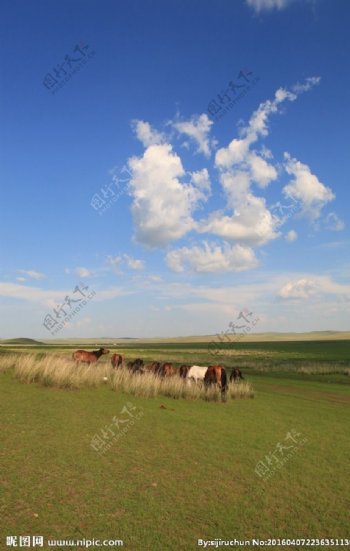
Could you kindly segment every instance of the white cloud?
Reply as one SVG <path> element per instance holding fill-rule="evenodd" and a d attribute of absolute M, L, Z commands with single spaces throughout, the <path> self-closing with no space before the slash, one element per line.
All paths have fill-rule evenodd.
<path fill-rule="evenodd" d="M 29 278 L 31 279 L 38 280 L 44 279 L 46 277 L 45 274 L 42 273 L 37 271 L 31 270 L 18 269 L 17 272 L 24 274 Z"/>
<path fill-rule="evenodd" d="M 199 116 L 194 116 L 188 121 L 172 122 L 172 126 L 181 134 L 184 134 L 196 143 L 198 153 L 203 153 L 206 157 L 210 156 L 212 148 L 215 144 L 215 141 L 209 139 L 209 135 L 213 122 L 206 114 L 202 114 Z"/>
<path fill-rule="evenodd" d="M 283 102 L 294 102 L 300 94 L 309 90 L 321 82 L 319 77 L 310 77 L 288 89 L 282 87 L 276 90 L 273 99 L 262 102 L 252 114 L 247 125 L 240 128 L 238 137 L 216 152 L 214 165 L 219 171 L 219 180 L 225 195 L 226 204 L 222 210 L 213 211 L 200 221 L 194 212 L 211 196 L 211 184 L 208 169 L 204 169 L 186 173 L 180 157 L 169 143 L 164 143 L 164 135 L 156 131 L 146 121 L 134 121 L 135 132 L 146 148 L 143 156 L 129 158 L 128 165 L 132 175 L 129 188 L 133 200 L 131 208 L 133 217 L 136 241 L 150 247 L 162 247 L 183 237 L 191 231 L 218 236 L 229 242 L 225 262 L 220 256 L 224 250 L 219 246 L 205 242 L 193 247 L 183 247 L 167 254 L 167 262 L 175 270 L 211 271 L 211 257 L 224 272 L 233 269 L 234 264 L 233 253 L 239 254 L 236 245 L 247 251 L 252 246 L 261 246 L 282 235 L 280 229 L 288 218 L 278 215 L 269 209 L 264 197 L 256 195 L 253 189 L 254 184 L 262 190 L 278 178 L 281 168 L 294 177 L 283 189 L 283 195 L 301 203 L 301 214 L 306 214 L 314 220 L 318 217 L 323 206 L 334 197 L 332 191 L 319 182 L 307 166 L 300 163 L 286 154 L 282 167 L 274 163 L 272 154 L 263 144 L 257 149 L 254 144 L 268 136 L 270 115 L 280 112 Z M 178 132 L 196 143 L 197 151 L 209 157 L 215 144 L 210 138 L 212 122 L 205 113 L 186 121 L 178 119 L 169 123 Z M 290 243 L 297 238 L 296 232 L 292 230 L 284 236 Z M 118 257 L 114 264 L 118 267 L 126 260 Z M 250 259 L 246 265 L 255 267 L 254 261 Z"/>
<path fill-rule="evenodd" d="M 286 8 L 293 0 L 246 0 L 247 5 L 252 8 L 258 13 L 262 11 L 270 11 L 276 8 L 276 9 L 281 10 Z"/>
<path fill-rule="evenodd" d="M 16 280 L 20 282 L 25 282 L 26 280 L 26 278 L 19 276 L 21 277 L 16 277 Z"/>
<path fill-rule="evenodd" d="M 73 270 L 76 275 L 80 277 L 89 277 L 93 275 L 93 273 L 89 270 L 88 269 L 83 267 L 84 266 L 78 266 L 80 267 L 76 268 Z"/>
<path fill-rule="evenodd" d="M 273 165 L 269 164 L 266 160 L 255 153 L 250 153 L 247 158 L 247 167 L 250 171 L 251 179 L 257 183 L 261 188 L 265 188 L 269 183 L 277 178 L 277 171 Z"/>
<path fill-rule="evenodd" d="M 135 236 L 137 241 L 151 247 L 163 246 L 175 239 L 179 239 L 195 227 L 195 223 L 192 217 L 192 212 L 203 197 L 203 193 L 193 186 L 188 184 L 183 184 L 180 180 L 185 174 L 180 157 L 173 152 L 170 144 L 148 146 L 143 156 L 139 158 L 135 157 L 129 159 L 129 166 L 132 172 L 132 178 L 130 182 L 130 188 L 133 201 L 131 208 L 136 231 Z"/>
<path fill-rule="evenodd" d="M 232 216 L 220 212 L 212 213 L 206 222 L 200 224 L 200 230 L 216 234 L 227 239 L 253 245 L 262 245 L 279 236 L 278 227 L 285 222 L 283 218 L 273 215 L 267 207 L 265 199 L 254 194 L 252 188 L 253 183 L 264 189 L 279 176 L 275 166 L 269 161 L 272 157 L 271 151 L 263 147 L 259 153 L 251 148 L 256 141 L 269 135 L 268 123 L 270 115 L 278 112 L 281 104 L 286 101 L 295 101 L 299 94 L 318 84 L 320 79 L 316 77 L 310 77 L 302 84 L 297 85 L 293 92 L 280 87 L 275 93 L 273 100 L 268 100 L 260 104 L 250 118 L 247 126 L 240 128 L 240 137 L 232 140 L 227 147 L 220 148 L 216 153 L 215 162 L 216 166 L 221 172 L 220 181 L 227 199 L 227 208 L 232 209 Z"/>
<path fill-rule="evenodd" d="M 51 290 L 46 290 L 36 287 L 22 285 L 14 283 L 10 283 L 0 282 L 0 296 L 9 297 L 13 298 L 27 301 L 32 302 L 39 302 L 43 303 L 48 304 L 48 301 L 58 301 L 60 300 L 69 293 L 67 290 L 61 290 L 57 291 Z"/>
<path fill-rule="evenodd" d="M 191 183 L 195 186 L 200 190 L 210 193 L 211 189 L 211 186 L 209 174 L 207 169 L 206 168 L 201 170 L 190 173 L 191 177 Z"/>
<path fill-rule="evenodd" d="M 164 139 L 164 135 L 153 129 L 149 123 L 141 120 L 134 120 L 132 123 L 133 128 L 138 139 L 145 147 L 149 147 L 151 145 L 155 145 L 163 143 Z"/>
<path fill-rule="evenodd" d="M 251 248 L 240 245 L 231 245 L 225 242 L 223 246 L 204 241 L 200 246 L 185 247 L 169 252 L 166 257 L 166 261 L 170 269 L 176 272 L 182 272 L 186 269 L 196 272 L 238 272 L 255 268 L 258 264 L 255 254 Z"/>
<path fill-rule="evenodd" d="M 317 76 L 318 77 L 310 77 L 306 78 L 306 80 L 303 84 L 298 83 L 292 87 L 292 89 L 295 93 L 299 94 L 310 90 L 311 88 L 320 83 L 321 78 Z"/>
<path fill-rule="evenodd" d="M 279 88 L 276 92 L 273 100 L 268 100 L 260 104 L 258 108 L 252 115 L 247 126 L 240 129 L 241 139 L 234 138 L 227 147 L 220 148 L 216 154 L 215 161 L 218 168 L 223 169 L 228 169 L 236 165 L 247 161 L 250 146 L 254 143 L 261 137 L 265 137 L 269 135 L 268 124 L 268 120 L 270 115 L 278 112 L 279 105 L 285 101 L 295 101 L 298 95 L 283 88 Z M 307 79 L 310 90 L 311 86 L 310 79 Z M 314 86 L 319 80 L 313 84 Z"/>
<path fill-rule="evenodd" d="M 336 198 L 331 189 L 322 184 L 318 179 L 311 171 L 309 167 L 296 159 L 291 157 L 288 153 L 284 153 L 285 163 L 285 169 L 287 173 L 293 176 L 293 180 L 283 188 L 284 196 L 301 201 L 301 214 L 306 216 L 313 220 L 319 218 L 323 207 L 330 201 Z"/>
<path fill-rule="evenodd" d="M 331 212 L 326 216 L 325 221 L 326 228 L 332 231 L 342 231 L 345 227 L 345 222 L 339 218 L 337 214 L 333 212 Z"/>
<path fill-rule="evenodd" d="M 328 276 L 321 276 L 313 274 L 306 274 L 296 279 L 290 279 L 281 286 L 277 293 L 278 296 L 283 299 L 305 299 L 313 297 L 317 297 L 322 301 L 333 296 L 334 297 L 343 297 L 350 289 L 349 285 L 340 284 L 334 281 Z"/>
<path fill-rule="evenodd" d="M 126 262 L 129 268 L 133 269 L 134 270 L 143 270 L 144 268 L 144 263 L 142 260 L 138 259 L 136 259 L 128 255 L 124 254 L 124 259 Z"/>
<path fill-rule="evenodd" d="M 134 258 L 126 253 L 121 255 L 111 256 L 107 256 L 107 264 L 111 266 L 114 270 L 114 271 L 118 273 L 122 273 L 121 268 L 126 264 L 130 268 L 134 270 L 144 270 L 144 261 Z"/>
<path fill-rule="evenodd" d="M 296 231 L 294 230 L 289 230 L 285 236 L 285 238 L 288 242 L 292 242 L 296 241 L 298 236 Z"/>
<path fill-rule="evenodd" d="M 226 239 L 252 245 L 260 245 L 264 244 L 278 236 L 277 228 L 279 220 L 271 214 L 266 205 L 265 199 L 261 197 L 256 197 L 250 190 L 250 186 L 249 175 L 244 172 L 237 172 L 235 173 L 227 172 L 221 175 L 221 182 L 227 198 L 228 207 L 234 211 L 231 216 L 225 215 L 218 211 L 211 214 L 206 221 L 203 221 L 200 226 L 199 231 L 210 233 L 221 236 Z"/>
<path fill-rule="evenodd" d="M 304 299 L 308 298 L 316 292 L 317 286 L 316 281 L 303 278 L 296 281 L 287 283 L 279 290 L 278 294 L 280 298 L 287 299 Z"/>

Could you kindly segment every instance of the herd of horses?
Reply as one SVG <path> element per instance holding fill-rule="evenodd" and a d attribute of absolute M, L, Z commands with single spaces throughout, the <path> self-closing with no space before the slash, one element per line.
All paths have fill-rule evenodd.
<path fill-rule="evenodd" d="M 207 367 L 194 365 L 183 365 L 178 368 L 174 367 L 172 363 L 162 363 L 155 361 L 146 365 L 142 359 L 138 358 L 126 363 L 126 368 L 133 374 L 137 374 L 152 373 L 160 377 L 167 377 L 178 376 L 189 382 L 203 382 L 206 387 L 213 385 L 217 385 L 223 394 L 228 390 L 228 379 L 226 369 L 220 365 L 212 365 Z M 102 348 L 91 352 L 83 350 L 77 350 L 72 356 L 78 366 L 80 362 L 91 364 L 96 363 L 101 356 L 110 352 L 108 349 Z M 114 353 L 111 358 L 111 362 L 112 368 L 117 369 L 125 367 L 122 355 Z M 235 382 L 244 379 L 240 368 L 233 368 L 229 377 L 229 382 Z"/>

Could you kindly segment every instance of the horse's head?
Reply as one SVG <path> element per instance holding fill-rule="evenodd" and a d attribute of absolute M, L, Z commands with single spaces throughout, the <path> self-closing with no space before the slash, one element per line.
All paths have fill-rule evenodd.
<path fill-rule="evenodd" d="M 104 348 L 100 348 L 101 355 L 102 354 L 106 354 L 110 353 L 110 350 Z"/>

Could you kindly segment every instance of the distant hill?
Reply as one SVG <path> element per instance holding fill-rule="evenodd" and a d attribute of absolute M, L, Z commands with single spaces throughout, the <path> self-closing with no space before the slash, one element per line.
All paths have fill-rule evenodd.
<path fill-rule="evenodd" d="M 33 339 L 27 338 L 13 338 L 15 339 L 10 339 L 1 341 L 3 345 L 4 344 L 9 344 L 28 345 L 43 345 L 44 343 Z"/>

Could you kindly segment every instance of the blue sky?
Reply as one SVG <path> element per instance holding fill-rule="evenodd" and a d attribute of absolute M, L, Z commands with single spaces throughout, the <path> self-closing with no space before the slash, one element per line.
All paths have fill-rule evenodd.
<path fill-rule="evenodd" d="M 220 0 L 99 2 L 92 0 L 33 2 L 10 0 L 3 2 L 1 70 L 1 147 L 2 215 L 0 219 L 0 338 L 23 336 L 40 338 L 106 336 L 144 337 L 210 334 L 224 331 L 246 308 L 260 319 L 254 331 L 348 330 L 350 294 L 349 229 L 348 216 L 349 192 L 349 3 L 345 0 Z M 59 326 L 78 304 L 81 311 Z M 84 295 L 93 292 L 94 296 L 83 303 Z"/>

